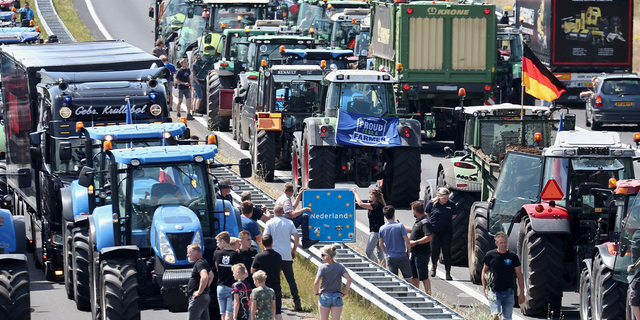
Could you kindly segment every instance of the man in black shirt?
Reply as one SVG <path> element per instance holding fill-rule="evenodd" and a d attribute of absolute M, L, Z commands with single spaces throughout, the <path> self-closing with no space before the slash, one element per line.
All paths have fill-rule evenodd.
<path fill-rule="evenodd" d="M 252 273 L 249 273 L 251 271 L 251 267 L 255 258 L 258 253 L 258 251 L 252 247 L 251 232 L 244 230 L 239 233 L 239 237 L 241 241 L 241 246 L 239 252 L 243 256 L 244 262 L 245 267 L 248 273 L 248 276 L 245 280 L 250 284 L 252 289 L 256 287 L 251 276 Z"/>
<path fill-rule="evenodd" d="M 214 277 L 214 276 L 208 263 L 202 256 L 202 252 L 201 247 L 197 244 L 192 244 L 187 247 L 187 255 L 189 262 L 195 262 L 191 277 L 188 283 L 189 303 L 188 308 L 189 320 L 194 320 L 198 319 L 202 320 L 209 319 L 209 312 L 208 308 L 210 300 L 209 287 Z"/>
<path fill-rule="evenodd" d="M 414 201 L 411 206 L 416 221 L 412 228 L 404 226 L 410 234 L 409 238 L 411 247 L 411 255 L 410 260 L 413 278 L 409 281 L 419 289 L 420 281 L 423 282 L 424 289 L 427 294 L 431 294 L 431 289 L 429 275 L 428 264 L 431 253 L 431 249 L 430 242 L 433 238 L 432 233 L 432 227 L 430 221 L 424 211 L 424 204 L 420 201 Z"/>
<path fill-rule="evenodd" d="M 498 232 L 494 237 L 497 248 L 492 250 L 487 253 L 483 261 L 484 265 L 482 272 L 482 283 L 485 294 L 490 303 L 492 316 L 497 320 L 501 313 L 503 319 L 512 319 L 512 314 L 514 303 L 514 290 L 513 286 L 514 272 L 517 277 L 520 292 L 518 296 L 518 303 L 521 304 L 525 302 L 524 289 L 524 281 L 518 256 L 514 253 L 508 250 L 508 236 L 503 232 Z"/>
<path fill-rule="evenodd" d="M 280 276 L 282 261 L 281 255 L 272 248 L 273 240 L 270 234 L 265 234 L 262 239 L 262 243 L 264 251 L 256 255 L 251 268 L 251 272 L 252 274 L 260 270 L 264 271 L 266 273 L 267 277 L 265 284 L 269 288 L 273 289 L 276 296 L 276 318 L 281 320 L 282 294 L 280 282 Z"/>

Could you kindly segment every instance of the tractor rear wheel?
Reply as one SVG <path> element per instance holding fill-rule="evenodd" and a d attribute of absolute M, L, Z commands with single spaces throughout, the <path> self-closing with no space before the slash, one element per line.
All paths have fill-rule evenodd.
<path fill-rule="evenodd" d="M 624 320 L 627 301 L 626 296 L 628 288 L 628 284 L 614 280 L 613 277 L 613 270 L 609 269 L 604 263 L 600 254 L 597 254 L 593 260 L 593 264 L 591 300 L 591 315 L 594 320 Z"/>
<path fill-rule="evenodd" d="M 105 319 L 117 319 L 121 320 L 140 319 L 140 312 L 138 304 L 139 298 L 136 265 L 135 261 L 131 261 L 126 259 L 108 259 L 101 262 L 100 273 L 100 280 L 98 284 L 100 288 L 101 309 L 100 312 Z"/>
<path fill-rule="evenodd" d="M 89 254 L 90 249 L 88 232 L 86 228 L 73 228 L 73 247 L 72 251 L 73 259 L 73 285 L 74 299 L 79 310 L 86 311 L 90 311 L 90 302 L 89 298 L 90 294 L 89 283 L 90 281 L 89 266 L 90 261 Z"/>
<path fill-rule="evenodd" d="M 30 319 L 30 283 L 27 264 L 26 261 L 10 260 L 0 260 L 0 303 L 0 319 L 15 319 L 22 320 Z"/>
<path fill-rule="evenodd" d="M 322 146 L 308 146 L 308 129 L 305 127 L 303 137 L 303 148 L 302 153 L 304 157 L 302 162 L 303 166 L 302 170 L 303 176 L 302 183 L 305 188 L 329 188 L 331 189 L 335 187 L 336 171 L 336 152 L 335 148 L 330 146 L 326 147 Z"/>
<path fill-rule="evenodd" d="M 229 117 L 219 115 L 220 99 L 220 90 L 222 86 L 220 79 L 217 73 L 213 70 L 209 72 L 207 79 L 207 88 L 206 86 L 207 94 L 207 107 L 209 119 L 209 131 L 215 131 L 213 130 L 224 132 L 229 131 Z"/>
<path fill-rule="evenodd" d="M 579 313 L 582 320 L 592 320 L 591 303 L 591 298 L 592 290 L 591 278 L 587 268 L 585 267 L 582 271 L 580 277 L 579 289 L 580 303 Z"/>
<path fill-rule="evenodd" d="M 421 164 L 420 153 L 420 148 L 406 147 L 393 148 L 393 162 L 391 170 L 387 172 L 383 184 L 385 187 L 387 201 L 397 207 L 409 207 L 412 201 L 419 199 L 420 187 Z"/>
<path fill-rule="evenodd" d="M 521 223 L 518 238 L 518 255 L 520 259 L 522 272 L 525 284 L 525 301 L 521 306 L 521 310 L 524 315 L 546 315 L 549 310 L 558 313 L 562 302 L 564 279 L 563 280 L 564 268 L 563 264 L 564 258 L 564 247 L 563 240 L 559 235 L 549 234 L 540 234 L 535 232 L 532 228 L 529 217 L 525 217 Z"/>
<path fill-rule="evenodd" d="M 467 262 L 467 249 L 468 241 L 467 241 L 469 222 L 469 218 L 472 205 L 477 201 L 479 201 L 479 196 L 475 193 L 453 190 L 450 195 L 449 199 L 456 203 L 456 209 L 457 217 L 452 221 L 453 235 L 451 250 L 451 260 L 453 265 L 465 265 Z M 440 262 L 443 263 L 441 256 Z"/>
<path fill-rule="evenodd" d="M 271 182 L 274 180 L 275 164 L 275 141 L 276 139 L 275 132 L 265 131 L 258 131 L 255 135 L 255 141 L 253 144 L 253 151 L 254 159 L 253 163 L 254 167 L 254 173 L 262 177 L 267 182 Z"/>
<path fill-rule="evenodd" d="M 467 249 L 467 257 L 469 268 L 470 279 L 475 284 L 482 284 L 482 270 L 484 266 L 483 260 L 487 252 L 495 248 L 495 242 L 489 232 L 488 213 L 488 202 L 475 202 L 472 207 L 469 222 L 467 238 L 468 242 Z"/>
<path fill-rule="evenodd" d="M 72 231 L 68 227 L 63 229 L 64 242 L 63 246 L 64 258 L 64 278 L 65 288 L 67 295 L 68 299 L 74 300 L 73 262 L 73 255 L 72 250 L 73 244 Z"/>

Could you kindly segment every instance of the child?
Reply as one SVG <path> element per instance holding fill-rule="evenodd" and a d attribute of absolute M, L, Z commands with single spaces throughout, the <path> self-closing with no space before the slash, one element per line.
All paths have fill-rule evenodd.
<path fill-rule="evenodd" d="M 249 295 L 251 290 L 249 283 L 245 279 L 247 278 L 248 274 L 244 263 L 239 263 L 232 266 L 233 275 L 234 279 L 238 281 L 232 285 L 232 292 L 234 299 L 233 309 L 234 311 L 234 315 L 233 319 L 238 320 L 249 320 Z"/>
<path fill-rule="evenodd" d="M 260 270 L 253 274 L 253 278 L 256 288 L 251 291 L 251 320 L 271 320 L 275 319 L 276 306 L 275 305 L 275 294 L 273 290 L 265 286 L 267 276 L 265 272 Z"/>
<path fill-rule="evenodd" d="M 240 238 L 232 237 L 230 239 L 231 249 L 235 251 L 239 251 L 241 245 L 241 241 Z"/>

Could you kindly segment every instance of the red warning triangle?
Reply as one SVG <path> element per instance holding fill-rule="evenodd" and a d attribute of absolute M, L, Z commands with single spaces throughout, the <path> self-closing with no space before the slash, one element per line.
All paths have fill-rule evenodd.
<path fill-rule="evenodd" d="M 562 200 L 564 196 L 564 194 L 561 189 L 557 183 L 554 179 L 550 179 L 545 186 L 542 191 L 541 195 L 541 199 L 544 201 L 548 201 L 555 200 L 553 201 Z"/>

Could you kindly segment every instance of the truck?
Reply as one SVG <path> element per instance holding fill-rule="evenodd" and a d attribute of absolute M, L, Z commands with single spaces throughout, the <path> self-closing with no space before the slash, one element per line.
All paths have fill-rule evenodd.
<path fill-rule="evenodd" d="M 582 1 L 562 0 L 558 1 L 544 0 L 525 0 L 517 2 L 517 15 L 522 18 L 518 25 L 526 42 L 542 63 L 566 86 L 567 90 L 556 102 L 565 104 L 570 103 L 581 103 L 579 93 L 592 86 L 591 79 L 603 73 L 624 74 L 632 72 L 633 0 L 618 1 L 605 4 L 596 0 Z"/>
<path fill-rule="evenodd" d="M 495 188 L 496 182 L 500 173 L 500 162 L 508 148 L 538 152 L 537 148 L 549 147 L 554 141 L 559 120 L 553 118 L 553 112 L 549 107 L 537 106 L 523 106 L 507 103 L 494 105 L 470 106 L 464 108 L 465 119 L 465 149 L 454 152 L 449 146 L 445 147 L 446 157 L 439 163 L 435 181 L 430 180 L 424 194 L 425 203 L 434 198 L 438 188 L 447 188 L 451 191 L 450 198 L 457 205 L 457 215 L 453 222 L 453 238 L 451 248 L 453 264 L 462 265 L 467 262 L 467 238 L 470 210 L 475 201 L 488 201 Z M 564 123 L 568 129 L 573 127 L 569 120 L 575 119 L 569 115 Z M 534 139 L 536 133 L 540 134 L 539 142 Z"/>
<path fill-rule="evenodd" d="M 299 187 L 308 188 L 334 188 L 336 182 L 345 181 L 353 181 L 358 187 L 367 187 L 376 180 L 386 199 L 395 206 L 406 207 L 419 197 L 421 165 L 420 150 L 421 143 L 420 124 L 418 120 L 397 117 L 395 98 L 393 91 L 396 80 L 389 74 L 384 72 L 361 70 L 334 70 L 325 75 L 320 91 L 320 102 L 317 110 L 313 116 L 305 118 L 299 130 L 294 132 L 294 140 L 292 150 L 292 182 Z"/>
<path fill-rule="evenodd" d="M 492 235 L 500 231 L 508 233 L 510 250 L 517 253 L 521 262 L 525 283 L 525 302 L 519 306 L 524 315 L 544 315 L 551 311 L 558 312 L 562 304 L 563 288 L 578 289 L 582 261 L 593 257 L 595 245 L 603 243 L 606 238 L 599 235 L 596 229 L 608 230 L 615 224 L 613 204 L 611 194 L 600 190 L 609 186 L 610 179 L 629 179 L 635 176 L 633 162 L 640 154 L 638 150 L 622 142 L 617 132 L 559 131 L 555 143 L 538 154 L 508 151 L 500 168 L 500 174 L 494 191 L 488 202 L 474 202 L 469 220 L 468 247 L 469 272 L 473 283 L 481 281 L 482 260 L 487 252 L 494 247 Z"/>
<path fill-rule="evenodd" d="M 95 188 L 96 192 L 109 192 L 113 203 L 97 207 L 85 218 L 89 253 L 90 297 L 92 318 L 121 319 L 140 318 L 140 309 L 164 308 L 174 312 L 188 311 L 188 296 L 184 290 L 191 276 L 194 262 L 187 260 L 187 245 L 199 244 L 203 250 L 203 255 L 210 263 L 216 246 L 215 237 L 220 231 L 227 231 L 234 237 L 242 230 L 239 216 L 229 214 L 235 210 L 228 201 L 217 201 L 215 195 L 215 184 L 208 169 L 222 166 L 213 162 L 217 149 L 216 145 L 190 145 L 186 146 L 167 146 L 114 150 L 107 150 L 108 170 L 98 172 L 85 166 L 77 181 L 80 186 L 88 188 L 94 183 L 96 175 L 105 174 L 110 181 L 119 181 L 118 186 Z M 251 175 L 251 166 L 249 161 L 240 160 L 240 173 L 243 178 Z M 209 294 L 213 296 L 210 306 L 217 306 L 216 291 L 213 286 Z"/>
<path fill-rule="evenodd" d="M 180 29 L 181 29 L 187 14 L 187 10 L 189 6 L 186 2 L 179 0 L 155 0 L 155 7 L 150 7 L 149 12 L 149 18 L 154 19 L 155 23 L 154 41 L 156 41 L 160 38 L 164 40 L 166 45 L 174 41 Z"/>
<path fill-rule="evenodd" d="M 24 216 L 29 250 L 33 249 L 33 259 L 37 267 L 44 268 L 47 280 L 54 280 L 63 276 L 63 222 L 61 209 L 62 201 L 60 190 L 77 178 L 82 158 L 80 140 L 75 131 L 75 123 L 82 120 L 86 126 L 103 126 L 111 124 L 124 123 L 129 113 L 133 123 L 166 122 L 171 120 L 166 101 L 168 72 L 157 58 L 123 41 L 99 41 L 93 42 L 54 44 L 43 46 L 4 46 L 0 52 L 0 60 L 2 64 L 2 83 L 6 144 L 6 171 L 9 194 L 13 197 L 12 214 Z M 21 187 L 19 181 L 26 176 L 31 182 L 29 187 Z M 125 96 L 130 96 L 130 108 L 125 102 Z"/>
<path fill-rule="evenodd" d="M 421 119 L 426 138 L 454 141 L 457 151 L 463 148 L 464 117 L 457 93 L 459 88 L 464 88 L 466 92 L 465 105 L 481 105 L 492 96 L 496 86 L 497 24 L 494 5 L 484 4 L 454 4 L 443 1 L 413 1 L 409 3 L 400 0 L 393 3 L 372 1 L 371 22 L 373 28 L 371 36 L 371 47 L 375 70 L 385 70 L 391 73 L 399 82 L 395 92 L 399 96 L 398 111 Z"/>
<path fill-rule="evenodd" d="M 246 102 L 239 111 L 236 118 L 240 137 L 240 144 L 249 146 L 250 153 L 252 157 L 253 171 L 266 181 L 270 182 L 274 180 L 275 169 L 288 169 L 292 161 L 291 157 L 294 137 L 294 132 L 302 130 L 303 120 L 312 116 L 314 111 L 319 110 L 320 96 L 320 83 L 323 79 L 323 69 L 316 65 L 276 65 L 261 71 L 257 81 L 250 83 Z"/>
<path fill-rule="evenodd" d="M 30 319 L 31 310 L 30 303 L 30 279 L 27 264 L 25 233 L 24 221 L 24 217 L 20 216 L 13 216 L 9 210 L 5 209 L 0 209 L 0 283 L 3 287 L 0 291 L 0 318 L 5 319 L 26 320 Z M 27 179 L 23 179 L 25 184 L 29 182 Z"/>

